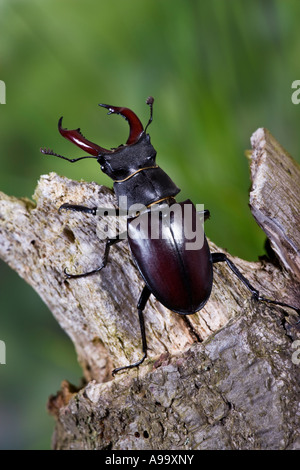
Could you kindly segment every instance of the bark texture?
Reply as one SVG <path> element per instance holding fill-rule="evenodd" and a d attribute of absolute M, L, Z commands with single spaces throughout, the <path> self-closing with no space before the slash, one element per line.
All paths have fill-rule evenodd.
<path fill-rule="evenodd" d="M 202 310 L 194 315 L 182 317 L 167 310 L 151 296 L 145 311 L 146 332 L 150 355 L 141 367 L 118 375 L 112 380 L 111 369 L 139 360 L 141 356 L 141 342 L 136 305 L 143 283 L 130 255 L 126 240 L 111 248 L 109 265 L 100 273 L 87 278 L 66 280 L 62 269 L 72 273 L 85 272 L 100 266 L 104 251 L 103 230 L 112 229 L 115 220 L 109 218 L 108 227 L 98 218 L 88 214 L 56 211 L 64 202 L 114 208 L 115 200 L 111 191 L 94 183 L 72 181 L 52 173 L 41 177 L 34 195 L 34 203 L 27 199 L 18 199 L 0 194 L 0 256 L 36 290 L 74 343 L 86 382 L 84 388 L 77 392 L 68 382 L 63 382 L 61 391 L 49 400 L 49 409 L 57 420 L 53 443 L 54 449 L 290 449 L 300 447 L 297 437 L 299 413 L 299 396 L 298 392 L 299 366 L 294 359 L 298 318 L 296 312 L 252 300 L 248 290 L 235 278 L 224 263 L 214 265 L 214 286 L 210 300 Z M 266 296 L 299 307 L 300 247 L 300 171 L 299 166 L 265 129 L 258 129 L 252 137 L 250 207 L 257 221 L 267 235 L 276 256 L 253 263 L 230 257 L 255 287 Z M 223 251 L 210 242 L 211 251 Z M 119 229 L 126 230 L 125 219 Z"/>

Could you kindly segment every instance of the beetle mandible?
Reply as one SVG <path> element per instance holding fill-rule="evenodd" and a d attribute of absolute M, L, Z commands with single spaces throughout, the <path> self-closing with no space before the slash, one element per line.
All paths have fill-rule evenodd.
<path fill-rule="evenodd" d="M 67 158 L 48 149 L 40 149 L 43 154 L 56 156 L 72 163 L 87 158 L 95 158 L 100 165 L 102 171 L 112 178 L 119 208 L 122 197 L 127 196 L 127 207 L 122 209 L 127 214 L 127 237 L 132 256 L 145 283 L 137 304 L 137 308 L 141 333 L 143 355 L 139 361 L 113 370 L 113 375 L 119 371 L 139 366 L 147 356 L 147 345 L 143 312 L 151 293 L 167 308 L 182 315 L 189 315 L 201 310 L 210 297 L 213 280 L 213 263 L 226 262 L 231 270 L 258 300 L 299 311 L 298 309 L 280 301 L 272 300 L 260 295 L 258 290 L 252 286 L 235 265 L 224 253 L 211 253 L 202 226 L 197 223 L 201 216 L 205 221 L 209 216 L 209 211 L 205 210 L 199 215 L 190 199 L 177 204 L 175 197 L 181 191 L 169 177 L 156 163 L 156 152 L 146 131 L 153 118 L 153 98 L 149 97 L 146 102 L 150 107 L 150 117 L 145 129 L 136 114 L 130 108 L 99 104 L 108 110 L 108 114 L 118 113 L 129 122 L 130 132 L 126 144 L 110 150 L 103 148 L 88 140 L 81 134 L 80 129 L 69 130 L 62 127 L 62 118 L 59 119 L 58 128 L 61 135 L 88 153 L 89 155 L 77 158 Z M 125 238 L 118 234 L 112 238 L 107 238 L 102 264 L 94 270 L 80 274 L 71 274 L 64 271 L 68 279 L 81 278 L 100 272 L 107 265 L 110 248 Z M 146 216 L 145 232 L 149 235 L 154 215 L 153 209 L 160 211 L 158 227 L 159 237 L 140 237 L 136 232 L 136 218 Z M 185 211 L 189 207 L 189 224 L 196 228 L 196 235 L 202 236 L 201 246 L 194 249 L 186 249 L 187 237 L 185 231 Z M 64 203 L 59 209 L 77 211 L 95 215 L 100 212 L 104 215 L 110 213 L 108 209 Z M 182 217 L 178 218 L 171 214 L 168 223 L 164 223 L 163 210 L 167 208 L 171 211 L 176 204 L 182 211 Z M 137 204 L 141 205 L 145 208 L 137 213 L 130 213 L 129 207 Z M 121 214 L 119 210 L 114 214 Z"/>

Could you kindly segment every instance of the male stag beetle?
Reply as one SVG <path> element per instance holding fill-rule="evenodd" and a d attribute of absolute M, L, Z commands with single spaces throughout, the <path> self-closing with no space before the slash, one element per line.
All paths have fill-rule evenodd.
<path fill-rule="evenodd" d="M 132 256 L 145 283 L 137 304 L 137 308 L 141 333 L 143 355 L 140 360 L 132 364 L 114 369 L 113 373 L 138 366 L 147 358 L 147 348 L 143 312 L 151 293 L 167 308 L 181 315 L 189 315 L 201 310 L 210 297 L 213 279 L 213 263 L 225 262 L 232 271 L 249 290 L 257 300 L 285 307 L 296 308 L 282 302 L 265 298 L 250 283 L 224 253 L 211 253 L 201 225 L 197 224 L 201 216 L 205 221 L 209 216 L 209 211 L 205 210 L 198 214 L 192 202 L 188 200 L 177 204 L 175 198 L 180 190 L 169 177 L 156 163 L 156 152 L 146 131 L 153 118 L 153 98 L 149 97 L 146 102 L 150 107 L 150 117 L 145 129 L 136 114 L 128 108 L 99 104 L 109 110 L 108 114 L 116 113 L 124 117 L 129 122 L 130 132 L 126 144 L 110 150 L 103 148 L 88 140 L 81 134 L 80 129 L 70 130 L 62 128 L 62 117 L 59 121 L 58 127 L 60 134 L 88 153 L 90 155 L 70 159 L 46 149 L 41 149 L 42 153 L 65 159 L 72 163 L 87 158 L 95 158 L 100 165 L 102 171 L 112 178 L 119 209 L 122 204 L 122 198 L 127 197 L 127 205 L 125 209 L 127 216 L 127 236 Z M 86 273 L 76 274 L 65 273 L 68 279 L 84 277 L 97 273 L 106 266 L 111 246 L 123 240 L 124 236 L 118 234 L 114 237 L 107 238 L 104 256 L 100 267 Z M 76 205 L 65 203 L 59 209 L 83 212 L 94 215 L 100 212 L 104 215 L 110 213 L 109 209 Z M 194 238 L 200 237 L 203 242 L 190 250 L 186 244 L 193 237 L 187 237 L 185 228 L 188 224 L 192 229 Z M 168 208 L 171 214 L 176 205 L 181 211 L 181 217 L 170 216 L 167 224 L 162 210 Z M 159 211 L 158 236 L 149 236 L 155 216 Z M 136 219 L 142 217 L 145 222 L 137 229 Z M 137 204 L 143 207 L 139 210 L 131 212 L 129 208 Z M 145 226 L 143 236 L 139 232 L 141 226 Z M 120 210 L 114 214 L 119 215 Z"/>

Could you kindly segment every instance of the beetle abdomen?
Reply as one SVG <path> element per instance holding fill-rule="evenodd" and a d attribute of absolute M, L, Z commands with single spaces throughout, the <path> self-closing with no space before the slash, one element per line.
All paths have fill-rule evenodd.
<path fill-rule="evenodd" d="M 181 314 L 191 314 L 201 309 L 210 296 L 212 283 L 212 264 L 210 252 L 201 221 L 192 202 L 188 200 L 181 203 L 177 203 L 170 206 L 165 206 L 165 211 L 155 210 L 146 212 L 137 218 L 128 219 L 128 239 L 133 257 L 145 282 L 153 294 L 163 305 L 171 310 Z"/>

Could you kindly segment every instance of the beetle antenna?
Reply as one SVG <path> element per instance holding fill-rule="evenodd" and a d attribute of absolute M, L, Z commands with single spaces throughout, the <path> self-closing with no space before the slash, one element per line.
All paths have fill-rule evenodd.
<path fill-rule="evenodd" d="M 146 101 L 146 105 L 147 103 L 150 107 L 150 117 L 148 122 L 144 130 L 145 133 L 148 127 L 151 123 L 153 119 L 153 108 L 154 98 L 151 96 L 149 96 Z"/>
<path fill-rule="evenodd" d="M 42 149 L 41 147 L 40 152 L 46 155 L 50 155 L 58 157 L 66 160 L 72 163 L 83 159 L 90 158 L 99 158 L 96 156 L 85 156 L 77 158 L 73 158 L 73 159 L 68 158 L 56 153 L 49 149 L 43 148 Z"/>

